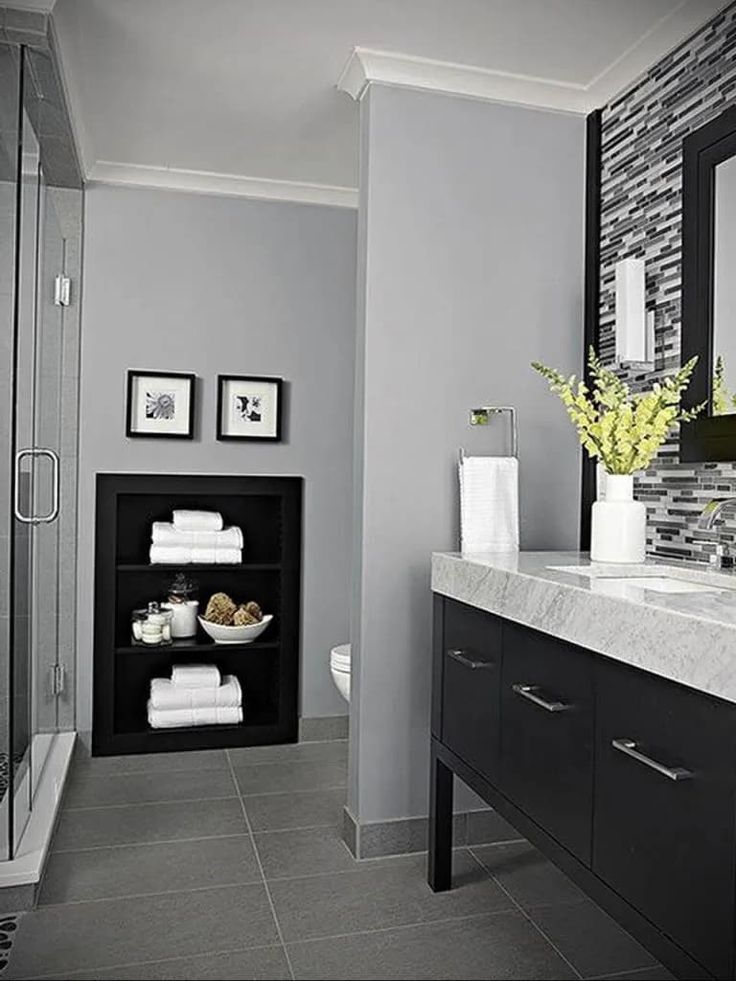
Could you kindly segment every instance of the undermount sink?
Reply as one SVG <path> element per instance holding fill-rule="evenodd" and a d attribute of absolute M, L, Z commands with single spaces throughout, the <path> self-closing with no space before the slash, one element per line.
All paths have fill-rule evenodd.
<path fill-rule="evenodd" d="M 601 568 L 593 565 L 581 566 L 547 566 L 551 570 L 590 578 L 592 591 L 619 595 L 623 596 L 635 589 L 671 594 L 706 593 L 717 593 L 736 586 L 736 582 L 720 583 L 698 582 L 678 576 L 649 574 L 641 566 L 633 568 L 630 575 L 621 574 L 610 566 Z"/>
<path fill-rule="evenodd" d="M 709 592 L 720 592 L 719 587 L 661 576 L 637 576 L 627 577 L 603 576 L 595 578 L 597 582 L 602 582 L 613 585 L 624 585 L 628 587 L 636 587 L 657 592 L 679 594 Z"/>

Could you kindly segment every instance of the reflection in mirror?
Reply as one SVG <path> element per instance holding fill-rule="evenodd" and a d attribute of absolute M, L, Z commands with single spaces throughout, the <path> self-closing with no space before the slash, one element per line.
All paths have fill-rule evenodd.
<path fill-rule="evenodd" d="M 715 172 L 714 217 L 713 352 L 712 415 L 736 414 L 736 156 L 716 165 Z"/>

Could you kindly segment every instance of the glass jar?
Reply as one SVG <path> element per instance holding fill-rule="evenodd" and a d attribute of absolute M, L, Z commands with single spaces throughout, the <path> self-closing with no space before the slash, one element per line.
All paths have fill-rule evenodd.
<path fill-rule="evenodd" d="M 171 629 L 172 637 L 176 639 L 192 638 L 196 636 L 197 631 L 199 602 L 197 598 L 199 586 L 196 581 L 188 578 L 184 573 L 178 573 L 168 588 L 167 601 L 162 607 L 172 613 Z"/>
<path fill-rule="evenodd" d="M 157 646 L 168 645 L 172 643 L 172 620 L 173 616 L 171 610 L 164 608 L 156 602 L 151 602 L 146 609 L 134 610 L 131 616 L 131 625 L 134 644 L 143 644 L 147 646 Z"/>

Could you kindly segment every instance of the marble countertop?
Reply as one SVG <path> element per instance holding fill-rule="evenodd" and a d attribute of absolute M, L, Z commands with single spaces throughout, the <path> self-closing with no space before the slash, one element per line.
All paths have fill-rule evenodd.
<path fill-rule="evenodd" d="M 521 552 L 515 553 L 434 553 L 432 557 L 432 590 L 437 593 L 509 619 L 663 677 L 736 703 L 736 574 L 649 561 L 639 566 L 590 565 L 589 555 L 575 552 Z M 656 575 L 712 586 L 718 591 L 693 593 L 661 593 L 630 584 L 611 583 L 609 577 Z M 549 566 L 590 567 L 591 575 L 553 569 Z"/>

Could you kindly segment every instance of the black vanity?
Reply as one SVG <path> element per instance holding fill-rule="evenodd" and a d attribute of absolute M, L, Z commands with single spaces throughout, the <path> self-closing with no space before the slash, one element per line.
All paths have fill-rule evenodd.
<path fill-rule="evenodd" d="M 500 616 L 444 595 L 435 595 L 432 714 L 429 884 L 437 891 L 451 887 L 453 774 L 457 775 L 543 852 L 680 978 L 734 978 L 734 899 L 736 887 L 736 704 L 620 661 L 618 649 L 611 658 L 516 621 L 516 610 L 534 602 L 554 633 L 577 629 L 605 635 L 609 611 L 613 618 L 629 605 L 617 599 L 559 585 L 565 575 L 548 573 L 547 592 L 528 575 L 487 568 L 463 585 L 466 561 L 457 557 L 457 585 L 448 588 L 447 564 L 438 591 L 467 595 L 485 607 L 509 608 L 510 616 Z M 632 647 L 647 643 L 658 616 L 670 616 L 675 631 L 694 636 L 692 623 L 677 621 L 682 613 L 631 603 Z M 736 605 L 736 595 L 714 599 L 696 601 Z M 671 649 L 673 663 L 684 656 L 682 650 Z M 642 632 L 634 637 L 638 617 Z M 710 639 L 704 625 L 703 644 Z"/>

